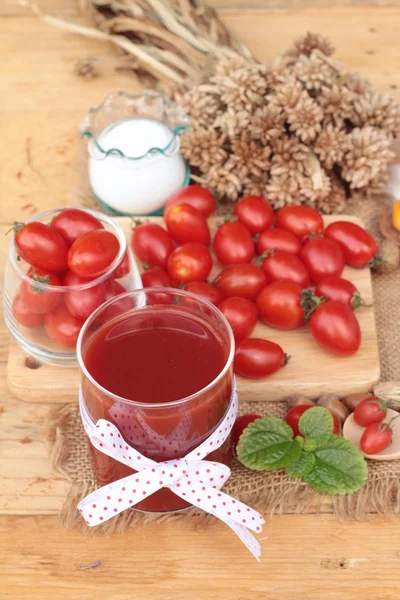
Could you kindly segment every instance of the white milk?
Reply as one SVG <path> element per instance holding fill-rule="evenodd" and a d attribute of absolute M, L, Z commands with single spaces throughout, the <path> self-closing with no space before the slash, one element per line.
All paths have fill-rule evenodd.
<path fill-rule="evenodd" d="M 97 157 L 89 156 L 89 178 L 91 187 L 95 196 L 117 212 L 138 215 L 149 214 L 162 208 L 170 196 L 184 186 L 186 174 L 186 164 L 179 152 L 179 135 L 172 142 L 174 135 L 168 126 L 158 121 L 147 119 L 128 119 L 110 126 L 100 135 L 97 141 L 104 150 L 117 149 L 131 159 L 122 157 L 115 153 L 110 154 L 106 158 L 97 151 L 91 153 Z M 153 148 L 164 148 L 172 141 L 171 146 L 164 155 L 160 153 L 146 154 Z"/>

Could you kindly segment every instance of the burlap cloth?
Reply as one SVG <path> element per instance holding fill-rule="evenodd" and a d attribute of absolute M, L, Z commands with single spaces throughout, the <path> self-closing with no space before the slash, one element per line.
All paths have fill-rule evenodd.
<path fill-rule="evenodd" d="M 328 509 L 341 518 L 365 518 L 370 511 L 387 514 L 400 512 L 400 460 L 386 462 L 368 461 L 369 473 L 367 485 L 360 491 L 350 496 L 324 497 L 316 493 L 300 480 L 290 479 L 284 471 L 262 472 L 250 471 L 235 461 L 232 468 L 232 475 L 223 490 L 258 509 L 265 514 L 275 511 L 284 512 L 311 512 Z M 196 519 L 190 519 L 191 524 L 204 526 L 211 520 L 197 509 L 191 509 L 177 514 L 167 515 L 144 514 L 130 510 L 96 528 L 87 528 L 75 507 L 81 498 L 98 487 L 91 468 L 87 438 L 82 427 L 76 405 L 66 405 L 54 410 L 50 427 L 51 455 L 55 473 L 71 481 L 71 487 L 61 512 L 61 522 L 67 526 L 79 526 L 92 533 L 119 531 L 146 521 L 173 519 L 188 523 L 187 517 L 196 515 Z M 400 380 L 400 270 L 389 274 L 375 274 L 373 278 L 374 303 L 378 332 L 382 381 Z M 360 217 L 371 232 L 379 238 L 378 226 L 379 202 L 355 200 L 350 203 L 345 212 Z M 286 410 L 286 402 L 251 402 L 240 396 L 240 412 L 284 417 Z"/>

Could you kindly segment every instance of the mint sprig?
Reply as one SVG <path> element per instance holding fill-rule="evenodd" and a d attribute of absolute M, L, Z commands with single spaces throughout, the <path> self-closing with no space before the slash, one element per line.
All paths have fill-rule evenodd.
<path fill-rule="evenodd" d="M 367 481 L 367 463 L 362 453 L 350 442 L 342 437 L 332 434 L 333 426 L 333 419 L 327 408 L 317 407 L 308 410 L 303 414 L 299 422 L 299 430 L 305 438 L 297 437 L 293 439 L 293 431 L 284 420 L 273 417 L 263 417 L 250 424 L 242 433 L 237 449 L 237 455 L 241 463 L 252 470 L 270 470 L 285 468 L 288 475 L 294 478 L 300 477 L 316 491 L 331 494 L 348 494 L 360 489 Z"/>
<path fill-rule="evenodd" d="M 315 459 L 315 463 L 313 468 L 302 476 L 305 482 L 309 484 L 312 488 L 320 492 L 324 493 L 341 495 L 354 492 L 365 484 L 367 480 L 367 464 L 361 452 L 349 441 L 340 436 L 332 435 L 330 439 L 324 446 L 317 449 L 314 454 Z"/>
<path fill-rule="evenodd" d="M 299 430 L 304 437 L 317 443 L 317 447 L 326 443 L 331 437 L 333 429 L 333 418 L 330 412 L 326 408 L 320 407 L 315 407 L 304 412 L 299 421 Z"/>
<path fill-rule="evenodd" d="M 282 468 L 294 461 L 299 457 L 302 445 L 300 441 L 293 439 L 293 431 L 283 420 L 275 417 L 262 417 L 249 424 L 240 437 L 237 452 L 240 461 L 249 468 L 255 470 L 272 470 Z"/>
<path fill-rule="evenodd" d="M 308 452 L 302 451 L 297 461 L 295 461 L 286 467 L 287 474 L 292 478 L 303 477 L 313 469 L 315 465 L 316 460 L 314 454 Z"/>

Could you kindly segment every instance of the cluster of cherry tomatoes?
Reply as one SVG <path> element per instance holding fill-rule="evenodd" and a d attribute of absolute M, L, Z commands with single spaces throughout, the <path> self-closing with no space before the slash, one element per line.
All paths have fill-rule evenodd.
<path fill-rule="evenodd" d="M 392 418 L 388 423 L 384 422 L 387 414 L 388 403 L 379 399 L 375 396 L 368 396 L 358 404 L 354 411 L 354 419 L 357 424 L 365 428 L 360 439 L 360 448 L 366 454 L 371 455 L 380 453 L 388 447 L 392 442 L 393 437 L 392 422 L 400 416 L 400 414 Z"/>
<path fill-rule="evenodd" d="M 286 363 L 285 352 L 275 343 L 262 339 L 250 338 L 258 318 L 273 328 L 286 330 L 299 328 L 308 321 L 312 335 L 319 345 L 332 353 L 344 356 L 354 354 L 361 344 L 361 331 L 353 309 L 362 303 L 354 283 L 340 277 L 345 265 L 357 268 L 365 267 L 376 257 L 378 250 L 375 240 L 367 231 L 351 222 L 338 221 L 325 228 L 321 214 L 313 208 L 305 206 L 287 206 L 275 212 L 265 199 L 255 196 L 243 197 L 235 206 L 233 212 L 218 228 L 212 240 L 207 220 L 215 210 L 215 202 L 211 193 L 200 186 L 194 185 L 177 192 L 168 202 L 164 211 L 165 229 L 156 223 L 146 222 L 138 224 L 132 235 L 132 249 L 147 269 L 142 276 L 143 286 L 180 286 L 207 299 L 218 307 L 231 325 L 237 345 L 235 360 L 235 371 L 247 377 L 263 377 L 276 371 Z M 211 242 L 217 260 L 223 268 L 212 282 L 207 281 L 213 265 L 210 249 Z"/>
<path fill-rule="evenodd" d="M 235 370 L 246 377 L 263 377 L 275 372 L 286 363 L 287 358 L 281 346 L 267 340 L 250 337 L 259 318 L 270 327 L 286 330 L 300 328 L 308 319 L 312 336 L 325 349 L 339 355 L 350 355 L 358 350 L 361 340 L 360 328 L 353 311 L 361 303 L 356 286 L 341 277 L 345 264 L 358 268 L 366 267 L 376 256 L 378 249 L 373 236 L 355 224 L 343 221 L 333 223 L 325 229 L 322 217 L 318 211 L 306 206 L 285 207 L 275 212 L 264 198 L 253 196 L 243 197 L 217 230 L 212 241 L 207 220 L 216 209 L 213 195 L 202 186 L 194 185 L 181 190 L 168 201 L 164 214 L 166 229 L 153 222 L 142 222 L 133 229 L 131 244 L 134 252 L 147 268 L 142 276 L 143 287 L 181 287 L 208 300 L 218 306 L 231 325 L 236 342 Z M 12 304 L 13 317 L 23 326 L 33 328 L 43 325 L 48 338 L 65 347 L 74 348 L 80 330 L 87 317 L 105 301 L 126 291 L 117 280 L 129 274 L 130 262 L 128 252 L 116 269 L 105 281 L 93 282 L 109 270 L 120 250 L 119 240 L 92 214 L 76 209 L 64 209 L 48 225 L 37 221 L 16 227 L 15 244 L 19 257 L 31 266 Z M 213 266 L 210 243 L 222 270 L 212 282 L 207 281 Z"/>
<path fill-rule="evenodd" d="M 115 280 L 126 275 L 130 270 L 129 255 L 125 256 L 113 273 L 111 277 L 99 283 L 90 283 L 106 273 L 119 254 L 120 244 L 116 236 L 104 228 L 102 223 L 94 216 L 84 211 L 76 209 L 66 209 L 55 216 L 49 225 L 37 221 L 15 225 L 15 244 L 18 256 L 30 266 L 12 303 L 12 313 L 17 322 L 25 327 L 34 328 L 43 325 L 48 338 L 64 347 L 70 348 L 74 347 L 80 330 L 87 317 L 106 300 L 126 291 L 123 286 Z"/>

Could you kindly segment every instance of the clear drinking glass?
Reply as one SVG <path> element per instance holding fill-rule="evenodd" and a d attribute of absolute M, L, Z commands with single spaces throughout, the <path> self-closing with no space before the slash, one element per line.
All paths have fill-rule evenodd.
<path fill-rule="evenodd" d="M 94 424 L 102 418 L 114 423 L 119 429 L 126 442 L 146 456 L 158 462 L 184 456 L 196 447 L 216 429 L 226 413 L 230 403 L 233 381 L 234 340 L 230 326 L 220 311 L 209 302 L 183 290 L 147 288 L 130 293 L 109 301 L 95 311 L 82 328 L 78 339 L 77 352 L 81 373 L 82 394 L 87 415 Z M 141 335 L 146 327 L 154 326 L 158 340 L 168 328 L 176 327 L 182 317 L 189 324 L 182 333 L 182 337 L 190 329 L 212 332 L 212 338 L 222 351 L 221 368 L 216 376 L 204 387 L 185 397 L 166 402 L 144 402 L 136 395 L 133 365 L 138 356 L 129 356 L 132 365 L 131 386 L 134 399 L 123 397 L 104 387 L 94 378 L 87 368 L 99 355 L 89 353 L 101 350 L 100 345 L 113 336 L 117 344 L 123 343 L 126 333 L 134 331 Z M 131 469 L 97 450 L 90 445 L 94 471 L 99 483 L 104 485 L 134 473 Z M 159 512 L 179 510 L 190 505 L 167 489 L 163 488 L 137 505 L 137 509 Z M 221 448 L 209 455 L 209 459 L 228 464 L 230 460 L 229 438 Z M 109 376 L 112 383 L 123 376 L 120 366 L 118 362 L 101 367 L 109 370 Z M 201 369 L 203 364 L 200 349 L 198 355 L 187 370 Z M 157 364 L 152 364 L 149 360 L 149 377 L 158 378 Z M 179 369 L 171 373 L 172 377 L 183 376 Z M 102 337 L 102 332 L 107 331 L 106 337 Z"/>
<path fill-rule="evenodd" d="M 8 259 L 5 271 L 4 290 L 4 313 L 6 323 L 11 333 L 20 346 L 28 353 L 41 362 L 59 366 L 76 366 L 76 343 L 71 347 L 58 344 L 50 339 L 46 332 L 46 325 L 47 317 L 43 314 L 35 327 L 25 326 L 16 318 L 17 311 L 15 307 L 22 285 L 31 287 L 32 291 L 37 294 L 38 302 L 47 295 L 55 309 L 65 305 L 66 296 L 73 294 L 78 303 L 82 302 L 96 289 L 101 303 L 116 292 L 129 291 L 142 287 L 140 275 L 134 259 L 126 240 L 125 235 L 120 226 L 108 216 L 96 211 L 85 209 L 80 209 L 93 215 L 103 224 L 104 228 L 114 233 L 121 245 L 117 256 L 107 271 L 102 276 L 81 285 L 69 286 L 54 286 L 34 280 L 27 275 L 31 266 L 19 258 L 13 236 L 10 241 Z M 38 214 L 27 222 L 38 221 L 49 224 L 54 217 L 65 209 L 55 209 Z M 83 325 L 84 319 L 79 319 L 78 327 Z"/>

